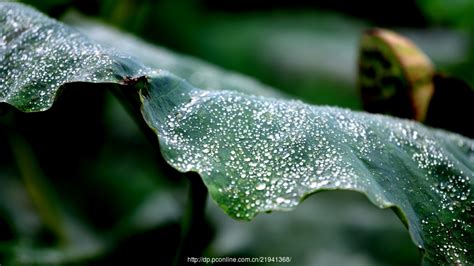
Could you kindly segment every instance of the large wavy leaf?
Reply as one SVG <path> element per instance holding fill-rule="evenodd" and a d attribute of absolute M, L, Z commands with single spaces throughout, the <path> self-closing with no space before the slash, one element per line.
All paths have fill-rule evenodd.
<path fill-rule="evenodd" d="M 311 106 L 298 101 L 290 101 L 251 95 L 251 90 L 230 91 L 225 82 L 216 82 L 225 90 L 203 90 L 172 74 L 159 70 L 155 71 L 131 58 L 98 45 L 71 29 L 19 4 L 1 3 L 0 10 L 2 41 L 0 46 L 1 64 L 0 101 L 9 103 L 23 111 L 42 111 L 51 106 L 61 85 L 74 82 L 114 83 L 127 85 L 123 89 L 135 88 L 141 97 L 143 118 L 159 136 L 163 157 L 179 171 L 196 171 L 201 175 L 215 201 L 232 217 L 248 220 L 261 212 L 293 209 L 308 195 L 324 189 L 345 189 L 363 192 L 380 208 L 393 207 L 408 226 L 413 240 L 424 250 L 426 262 L 449 263 L 474 263 L 473 198 L 472 192 L 474 173 L 474 141 L 458 135 L 425 127 L 415 122 L 335 108 Z"/>

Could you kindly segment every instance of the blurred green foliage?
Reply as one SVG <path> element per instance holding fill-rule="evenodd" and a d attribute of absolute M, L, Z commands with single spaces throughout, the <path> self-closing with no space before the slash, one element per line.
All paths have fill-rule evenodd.
<path fill-rule="evenodd" d="M 157 143 L 148 141 L 120 103 L 109 93 L 85 90 L 82 94 L 66 95 L 48 112 L 33 114 L 25 114 L 0 106 L 7 114 L 0 117 L 0 262 L 33 264 L 81 262 L 85 263 L 108 264 L 158 260 L 164 266 L 172 263 L 182 235 L 181 224 L 186 198 L 187 180 L 166 166 L 158 153 Z M 361 32 L 369 26 L 387 26 L 369 13 L 348 13 L 346 8 L 332 7 L 328 10 L 297 2 L 291 7 L 276 4 L 276 9 L 247 7 L 234 13 L 211 1 L 166 0 L 162 1 L 26 0 L 25 2 L 56 18 L 62 18 L 69 10 L 76 10 L 152 42 L 249 75 L 307 102 L 359 109 L 361 105 L 355 85 L 358 39 Z M 293 256 L 294 265 L 402 265 L 419 263 L 419 255 L 402 225 L 389 210 L 379 210 L 357 193 L 326 192 L 309 199 L 291 215 L 281 213 L 258 217 L 253 223 L 237 222 L 224 215 L 213 203 L 209 203 L 207 215 L 211 228 L 202 231 L 204 254 L 210 256 Z M 400 15 L 398 21 L 389 22 L 392 27 L 408 33 L 434 59 L 439 69 L 471 79 L 470 71 L 474 63 L 474 53 L 471 34 L 474 23 L 472 15 L 474 8 L 472 1 L 418 1 L 419 6 L 412 6 L 422 18 L 413 19 L 415 28 Z M 73 102 L 78 103 L 88 98 L 89 110 L 75 108 Z M 371 1 L 362 1 L 359 9 L 371 9 Z M 431 45 L 437 42 L 446 43 L 451 47 Z M 390 10 L 370 10 L 375 13 L 386 12 Z M 425 25 L 419 25 L 418 21 L 426 21 Z"/>

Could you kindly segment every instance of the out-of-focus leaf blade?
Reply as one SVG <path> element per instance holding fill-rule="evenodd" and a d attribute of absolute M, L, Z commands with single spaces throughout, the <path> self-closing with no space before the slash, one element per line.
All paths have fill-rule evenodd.
<path fill-rule="evenodd" d="M 21 5 L 5 3 L 0 5 L 1 31 L 6 36 L 2 50 L 2 77 L 0 101 L 9 103 L 24 111 L 37 111 L 47 109 L 53 102 L 59 85 L 75 81 L 125 84 L 124 89 L 135 89 L 140 93 L 143 117 L 159 137 L 163 156 L 176 170 L 199 172 L 214 199 L 231 217 L 247 220 L 262 212 L 293 209 L 307 196 L 321 190 L 344 189 L 362 192 L 379 207 L 393 207 L 409 227 L 414 242 L 425 251 L 425 261 L 440 263 L 473 263 L 473 197 L 471 193 L 474 175 L 474 141 L 461 136 L 425 127 L 415 122 L 335 108 L 311 106 L 300 102 L 251 95 L 243 90 L 238 91 L 224 90 L 232 88 L 208 88 L 221 90 L 203 90 L 174 75 L 164 71 L 155 71 L 134 60 L 96 45 L 76 32 Z"/>
<path fill-rule="evenodd" d="M 279 97 L 283 97 L 283 94 L 255 80 L 234 72 L 229 72 L 195 58 L 178 54 L 164 48 L 152 45 L 127 34 L 112 28 L 85 18 L 75 13 L 70 13 L 63 19 L 68 23 L 72 25 L 94 41 L 107 47 L 118 47 L 121 51 L 134 56 L 142 63 L 150 67 L 158 69 L 164 69 L 176 74 L 190 82 L 193 86 L 214 89 L 218 89 L 225 88 L 229 90 L 233 90 L 256 95 Z"/>
<path fill-rule="evenodd" d="M 452 1 L 430 0 L 432 1 L 424 0 L 418 0 L 417 3 L 420 9 L 424 14 L 428 18 L 434 22 L 441 24 L 447 24 L 455 26 L 462 28 L 472 29 L 474 26 L 474 21 L 471 15 L 474 10 L 474 2 L 467 0 Z"/>

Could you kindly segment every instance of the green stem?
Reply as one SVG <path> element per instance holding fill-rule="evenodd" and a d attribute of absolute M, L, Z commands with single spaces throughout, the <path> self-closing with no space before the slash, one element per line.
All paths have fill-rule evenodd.
<path fill-rule="evenodd" d="M 208 225 L 205 218 L 205 208 L 208 194 L 207 189 L 198 175 L 194 173 L 190 174 L 187 174 L 190 180 L 188 200 L 181 227 L 182 235 L 181 242 L 176 255 L 174 263 L 175 266 L 182 265 L 186 265 L 188 257 L 200 257 L 207 241 Z"/>
<path fill-rule="evenodd" d="M 65 227 L 64 221 L 64 217 L 58 204 L 59 198 L 44 176 L 41 169 L 36 160 L 32 150 L 28 145 L 26 141 L 21 135 L 10 133 L 9 136 L 9 140 L 14 158 L 16 162 L 19 172 L 27 191 L 41 218 L 46 226 L 57 238 L 60 245 L 66 245 L 69 241 Z"/>

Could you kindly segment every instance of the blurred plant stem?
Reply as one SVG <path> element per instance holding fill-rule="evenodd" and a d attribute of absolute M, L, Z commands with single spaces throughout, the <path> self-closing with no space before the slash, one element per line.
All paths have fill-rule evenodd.
<path fill-rule="evenodd" d="M 70 242 L 65 227 L 65 217 L 62 215 L 60 207 L 57 203 L 59 202 L 59 197 L 44 176 L 32 150 L 22 135 L 10 133 L 8 137 L 14 159 L 17 165 L 20 175 L 28 193 L 42 220 L 46 227 L 54 234 L 55 238 L 60 246 L 65 246 Z"/>
<path fill-rule="evenodd" d="M 200 257 L 207 241 L 206 234 L 208 225 L 205 216 L 205 208 L 208 194 L 207 189 L 199 176 L 195 173 L 186 174 L 190 182 L 187 203 L 181 226 L 181 242 L 177 251 L 174 263 L 175 266 L 188 264 L 187 257 Z"/>

